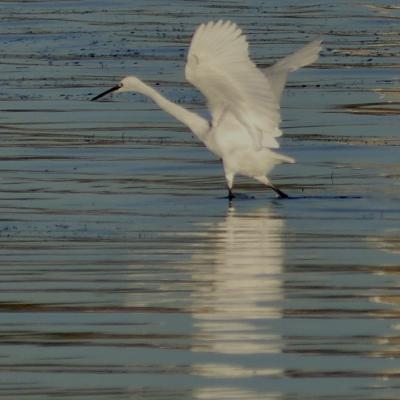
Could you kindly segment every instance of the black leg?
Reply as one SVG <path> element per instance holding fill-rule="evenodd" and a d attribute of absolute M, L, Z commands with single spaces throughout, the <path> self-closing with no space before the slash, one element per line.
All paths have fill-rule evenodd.
<path fill-rule="evenodd" d="M 276 187 L 272 185 L 270 185 L 271 189 L 272 189 L 278 194 L 279 198 L 286 199 L 290 197 L 285 193 Z"/>
<path fill-rule="evenodd" d="M 228 188 L 228 197 L 227 197 L 229 200 L 231 202 L 235 196 L 230 188 Z"/>

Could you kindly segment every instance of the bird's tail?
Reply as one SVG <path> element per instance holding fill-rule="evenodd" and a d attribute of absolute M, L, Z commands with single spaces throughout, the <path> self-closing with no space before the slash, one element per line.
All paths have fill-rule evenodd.
<path fill-rule="evenodd" d="M 270 150 L 272 156 L 276 161 L 277 164 L 282 163 L 294 163 L 296 162 L 294 158 L 276 152 L 272 150 Z"/>

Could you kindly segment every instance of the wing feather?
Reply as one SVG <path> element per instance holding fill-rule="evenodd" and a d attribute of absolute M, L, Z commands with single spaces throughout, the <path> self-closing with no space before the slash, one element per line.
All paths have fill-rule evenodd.
<path fill-rule="evenodd" d="M 247 128 L 253 139 L 256 148 L 265 147 L 275 148 L 280 146 L 274 138 L 282 134 L 279 128 L 280 119 L 279 104 L 272 90 L 268 79 L 249 58 L 248 43 L 245 36 L 235 23 L 228 21 L 220 21 L 201 24 L 194 34 L 190 47 L 185 71 L 186 79 L 196 87 L 206 96 L 212 116 L 214 127 L 218 124 L 220 119 L 227 112 L 232 114 Z"/>
<path fill-rule="evenodd" d="M 263 70 L 264 73 L 269 80 L 273 91 L 278 100 L 281 98 L 286 82 L 289 73 L 293 72 L 302 67 L 310 64 L 314 62 L 318 59 L 320 51 L 322 50 L 322 40 L 314 40 L 271 66 Z"/>

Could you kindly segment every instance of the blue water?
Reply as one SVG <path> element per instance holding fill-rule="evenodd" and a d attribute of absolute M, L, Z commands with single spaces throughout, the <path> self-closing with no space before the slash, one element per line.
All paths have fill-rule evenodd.
<path fill-rule="evenodd" d="M 398 22 L 400 11 L 396 2 L 310 2 L 218 1 L 201 3 L 192 1 L 153 2 L 87 0 L 83 1 L 2 1 L 0 65 L 0 399 L 308 399 L 399 399 L 400 266 L 398 121 L 399 117 Z M 237 21 L 248 35 L 254 60 L 266 66 L 316 37 L 324 37 L 326 47 L 317 63 L 292 75 L 282 102 L 283 128 L 282 151 L 298 160 L 296 165 L 283 165 L 273 171 L 272 180 L 293 198 L 283 201 L 254 181 L 239 177 L 235 187 L 239 195 L 229 209 L 221 164 L 179 124 L 140 95 L 119 94 L 97 103 L 88 100 L 130 73 L 138 76 L 180 104 L 206 114 L 203 97 L 184 80 L 185 55 L 193 31 L 200 22 L 220 18 Z"/>

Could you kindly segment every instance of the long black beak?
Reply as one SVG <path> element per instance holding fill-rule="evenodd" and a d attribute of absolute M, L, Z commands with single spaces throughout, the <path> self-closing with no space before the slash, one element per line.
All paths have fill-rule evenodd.
<path fill-rule="evenodd" d="M 104 96 L 108 94 L 121 88 L 121 85 L 117 85 L 113 87 L 92 98 L 91 101 L 95 101 Z"/>

